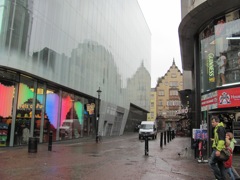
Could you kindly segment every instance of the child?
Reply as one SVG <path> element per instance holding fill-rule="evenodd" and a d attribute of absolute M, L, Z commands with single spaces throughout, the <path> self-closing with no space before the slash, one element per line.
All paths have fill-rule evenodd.
<path fill-rule="evenodd" d="M 226 169 L 226 171 L 229 175 L 231 179 L 231 180 L 235 180 L 235 177 L 233 173 L 232 166 L 232 156 L 234 148 L 236 141 L 234 138 L 232 133 L 231 132 L 227 132 L 226 134 L 225 143 L 226 147 L 228 147 L 231 153 L 231 155 L 228 160 L 224 162 L 224 165 Z"/>

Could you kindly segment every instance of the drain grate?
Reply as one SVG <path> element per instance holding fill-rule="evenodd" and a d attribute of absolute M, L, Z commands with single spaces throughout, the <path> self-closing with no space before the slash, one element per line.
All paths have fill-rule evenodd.
<path fill-rule="evenodd" d="M 95 157 L 101 157 L 101 155 L 99 154 L 91 154 L 88 156 Z"/>
<path fill-rule="evenodd" d="M 125 165 L 134 165 L 131 163 L 125 163 Z"/>

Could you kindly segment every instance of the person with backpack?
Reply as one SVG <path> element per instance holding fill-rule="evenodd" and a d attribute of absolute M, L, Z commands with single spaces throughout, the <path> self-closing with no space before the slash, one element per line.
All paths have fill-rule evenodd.
<path fill-rule="evenodd" d="M 226 175 L 226 172 L 223 161 L 219 159 L 220 155 L 220 151 L 224 148 L 225 148 L 225 129 L 223 124 L 216 115 L 211 118 L 211 123 L 214 128 L 214 136 L 212 146 L 213 150 L 209 161 L 209 165 L 213 171 L 215 178 L 219 180 L 225 180 L 226 178 L 225 173 Z"/>

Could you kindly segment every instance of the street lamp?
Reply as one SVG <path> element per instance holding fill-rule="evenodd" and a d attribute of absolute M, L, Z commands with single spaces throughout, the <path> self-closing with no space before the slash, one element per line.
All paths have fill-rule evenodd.
<path fill-rule="evenodd" d="M 98 90 L 97 89 L 98 97 L 98 107 L 97 111 L 96 126 L 96 143 L 98 143 L 99 139 L 98 131 L 98 127 L 99 121 L 98 123 L 99 119 L 99 117 L 100 113 L 99 115 L 100 107 L 100 95 L 102 91 L 100 90 L 100 86 Z"/>

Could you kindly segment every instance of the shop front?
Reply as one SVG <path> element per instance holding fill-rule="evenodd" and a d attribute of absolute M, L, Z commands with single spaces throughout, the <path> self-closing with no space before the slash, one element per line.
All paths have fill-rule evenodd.
<path fill-rule="evenodd" d="M 216 90 L 212 92 L 202 95 L 201 100 L 201 108 L 203 120 L 202 118 L 202 124 L 206 124 L 207 125 L 208 143 L 208 156 L 209 156 L 212 149 L 211 148 L 211 143 L 210 139 L 213 138 L 213 129 L 211 125 L 211 117 L 214 116 L 218 116 L 221 122 L 223 122 L 225 126 L 226 132 L 231 132 L 235 135 L 234 136 L 237 141 L 236 148 L 236 150 L 238 150 L 240 146 L 240 112 L 239 108 L 240 100 L 240 87 L 236 87 L 232 88 L 228 88 Z"/>
<path fill-rule="evenodd" d="M 223 122 L 227 131 L 233 132 L 234 135 L 238 142 L 236 145 L 236 150 L 239 149 L 240 143 L 240 130 L 239 126 L 240 120 L 239 116 L 240 112 L 239 108 L 240 102 L 240 34 L 239 30 L 240 26 L 240 9 L 236 9 L 214 17 L 213 19 L 209 19 L 200 31 L 198 40 L 199 44 L 199 67 L 200 65 L 199 73 L 201 101 L 200 108 L 201 106 L 201 120 L 201 126 L 206 125 L 207 127 L 207 146 L 208 158 L 211 151 L 211 142 L 210 140 L 213 136 L 213 130 L 211 124 L 211 116 L 218 116 L 221 122 Z"/>
<path fill-rule="evenodd" d="M 16 146 L 28 144 L 29 137 L 37 137 L 40 143 L 48 142 L 50 130 L 53 135 L 53 141 L 63 140 L 77 138 L 85 136 L 92 136 L 95 132 L 95 105 L 94 107 L 95 99 L 93 98 L 85 97 L 79 94 L 72 92 L 69 90 L 62 90 L 62 87 L 53 86 L 43 81 L 13 72 L 1 69 L 0 74 L 5 75 L 0 78 L 0 146 Z M 91 104 L 91 109 L 86 105 Z"/>

